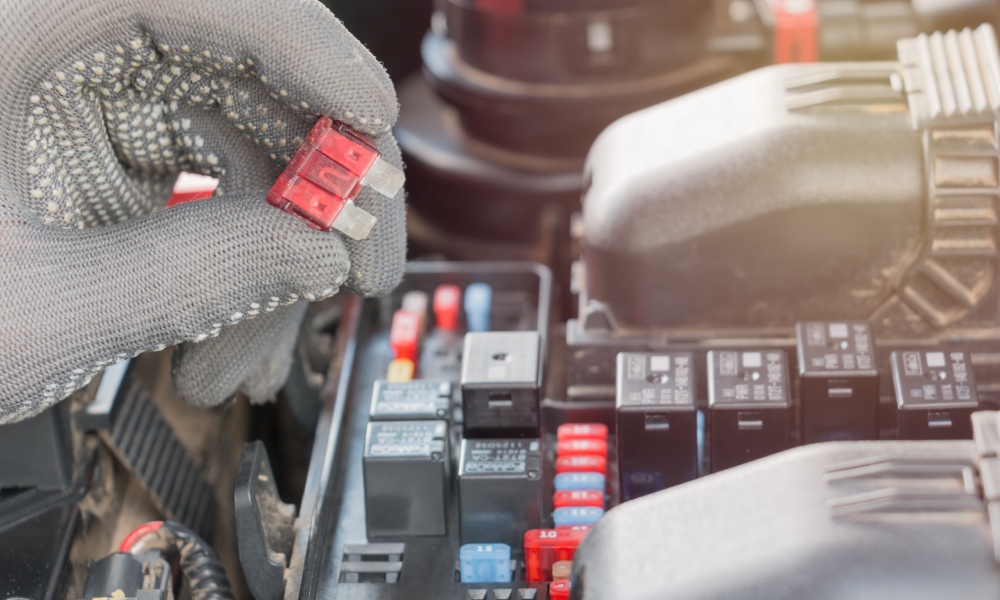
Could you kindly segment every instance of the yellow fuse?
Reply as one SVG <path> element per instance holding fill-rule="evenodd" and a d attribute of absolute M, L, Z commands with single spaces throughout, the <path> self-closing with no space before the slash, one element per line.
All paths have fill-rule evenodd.
<path fill-rule="evenodd" d="M 558 561 L 552 564 L 552 577 L 553 581 L 564 580 L 570 579 L 572 568 L 572 561 Z"/>
<path fill-rule="evenodd" d="M 391 361 L 388 368 L 386 379 L 390 382 L 405 382 L 410 381 L 414 378 L 415 368 L 414 362 L 408 359 L 399 358 Z"/>

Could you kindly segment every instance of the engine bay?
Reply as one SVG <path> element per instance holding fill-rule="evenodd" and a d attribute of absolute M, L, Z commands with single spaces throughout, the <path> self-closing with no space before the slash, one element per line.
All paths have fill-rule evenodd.
<path fill-rule="evenodd" d="M 420 43 L 421 70 L 394 74 L 402 110 L 395 133 L 407 168 L 409 260 L 401 285 L 384 298 L 362 298 L 345 291 L 311 304 L 300 328 L 290 378 L 274 404 L 252 404 L 243 396 L 213 410 L 188 406 L 173 389 L 171 350 L 142 354 L 112 366 L 72 398 L 20 423 L 0 426 L 0 599 L 172 598 L 538 600 L 693 598 L 996 598 L 1000 592 L 1000 114 L 999 4 L 991 1 L 687 0 L 439 0 Z"/>

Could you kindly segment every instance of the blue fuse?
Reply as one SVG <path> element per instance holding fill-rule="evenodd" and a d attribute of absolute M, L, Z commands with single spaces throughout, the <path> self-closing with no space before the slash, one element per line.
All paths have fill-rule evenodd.
<path fill-rule="evenodd" d="M 490 544 L 468 544 L 461 546 L 459 554 L 461 582 L 466 583 L 503 583 L 511 581 L 511 550 L 509 545 L 501 543 L 492 543 Z"/>
<path fill-rule="evenodd" d="M 595 490 L 603 493 L 605 490 L 605 476 L 598 472 L 569 472 L 556 475 L 554 481 L 555 491 Z"/>
<path fill-rule="evenodd" d="M 552 515 L 555 527 L 581 525 L 592 525 L 598 521 L 604 513 L 603 509 L 595 507 L 563 507 L 553 511 Z"/>
<path fill-rule="evenodd" d="M 464 306 L 468 330 L 472 332 L 484 332 L 490 330 L 492 294 L 492 287 L 485 283 L 473 283 L 466 288 L 464 298 Z"/>

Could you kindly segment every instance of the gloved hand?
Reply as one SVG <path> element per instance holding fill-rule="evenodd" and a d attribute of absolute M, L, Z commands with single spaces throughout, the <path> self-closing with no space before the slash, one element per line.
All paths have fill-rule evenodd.
<path fill-rule="evenodd" d="M 290 351 L 306 301 L 330 297 L 343 285 L 368 296 L 385 293 L 398 283 L 406 255 L 402 191 L 392 200 L 366 189 L 355 202 L 379 219 L 368 240 L 355 241 L 309 228 L 303 221 L 266 204 L 265 193 L 319 115 L 329 115 L 375 138 L 385 160 L 401 167 L 398 149 L 389 131 L 398 114 L 395 93 L 382 67 L 317 0 L 0 0 L 0 413 L 0 423 L 15 421 L 43 410 L 84 385 L 106 366 L 144 352 L 184 343 L 175 357 L 175 380 L 181 396 L 198 405 L 215 405 L 241 388 L 254 400 L 266 400 L 278 390 L 288 373 Z M 160 211 L 180 170 L 216 176 L 221 182 L 216 197 Z"/>

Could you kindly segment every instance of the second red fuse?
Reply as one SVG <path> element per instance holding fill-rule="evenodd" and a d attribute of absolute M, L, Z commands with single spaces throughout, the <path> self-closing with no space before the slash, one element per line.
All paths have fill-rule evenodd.
<path fill-rule="evenodd" d="M 571 455 L 558 457 L 555 462 L 555 470 L 556 474 L 573 472 L 594 472 L 606 474 L 607 465 L 607 461 L 605 457 L 594 455 Z"/>
<path fill-rule="evenodd" d="M 570 439 L 557 441 L 557 456 L 590 455 L 606 457 L 608 452 L 607 442 L 595 439 Z"/>
<path fill-rule="evenodd" d="M 565 490 L 556 492 L 553 497 L 553 504 L 555 509 L 567 507 L 589 507 L 604 508 L 604 493 L 594 490 Z"/>

